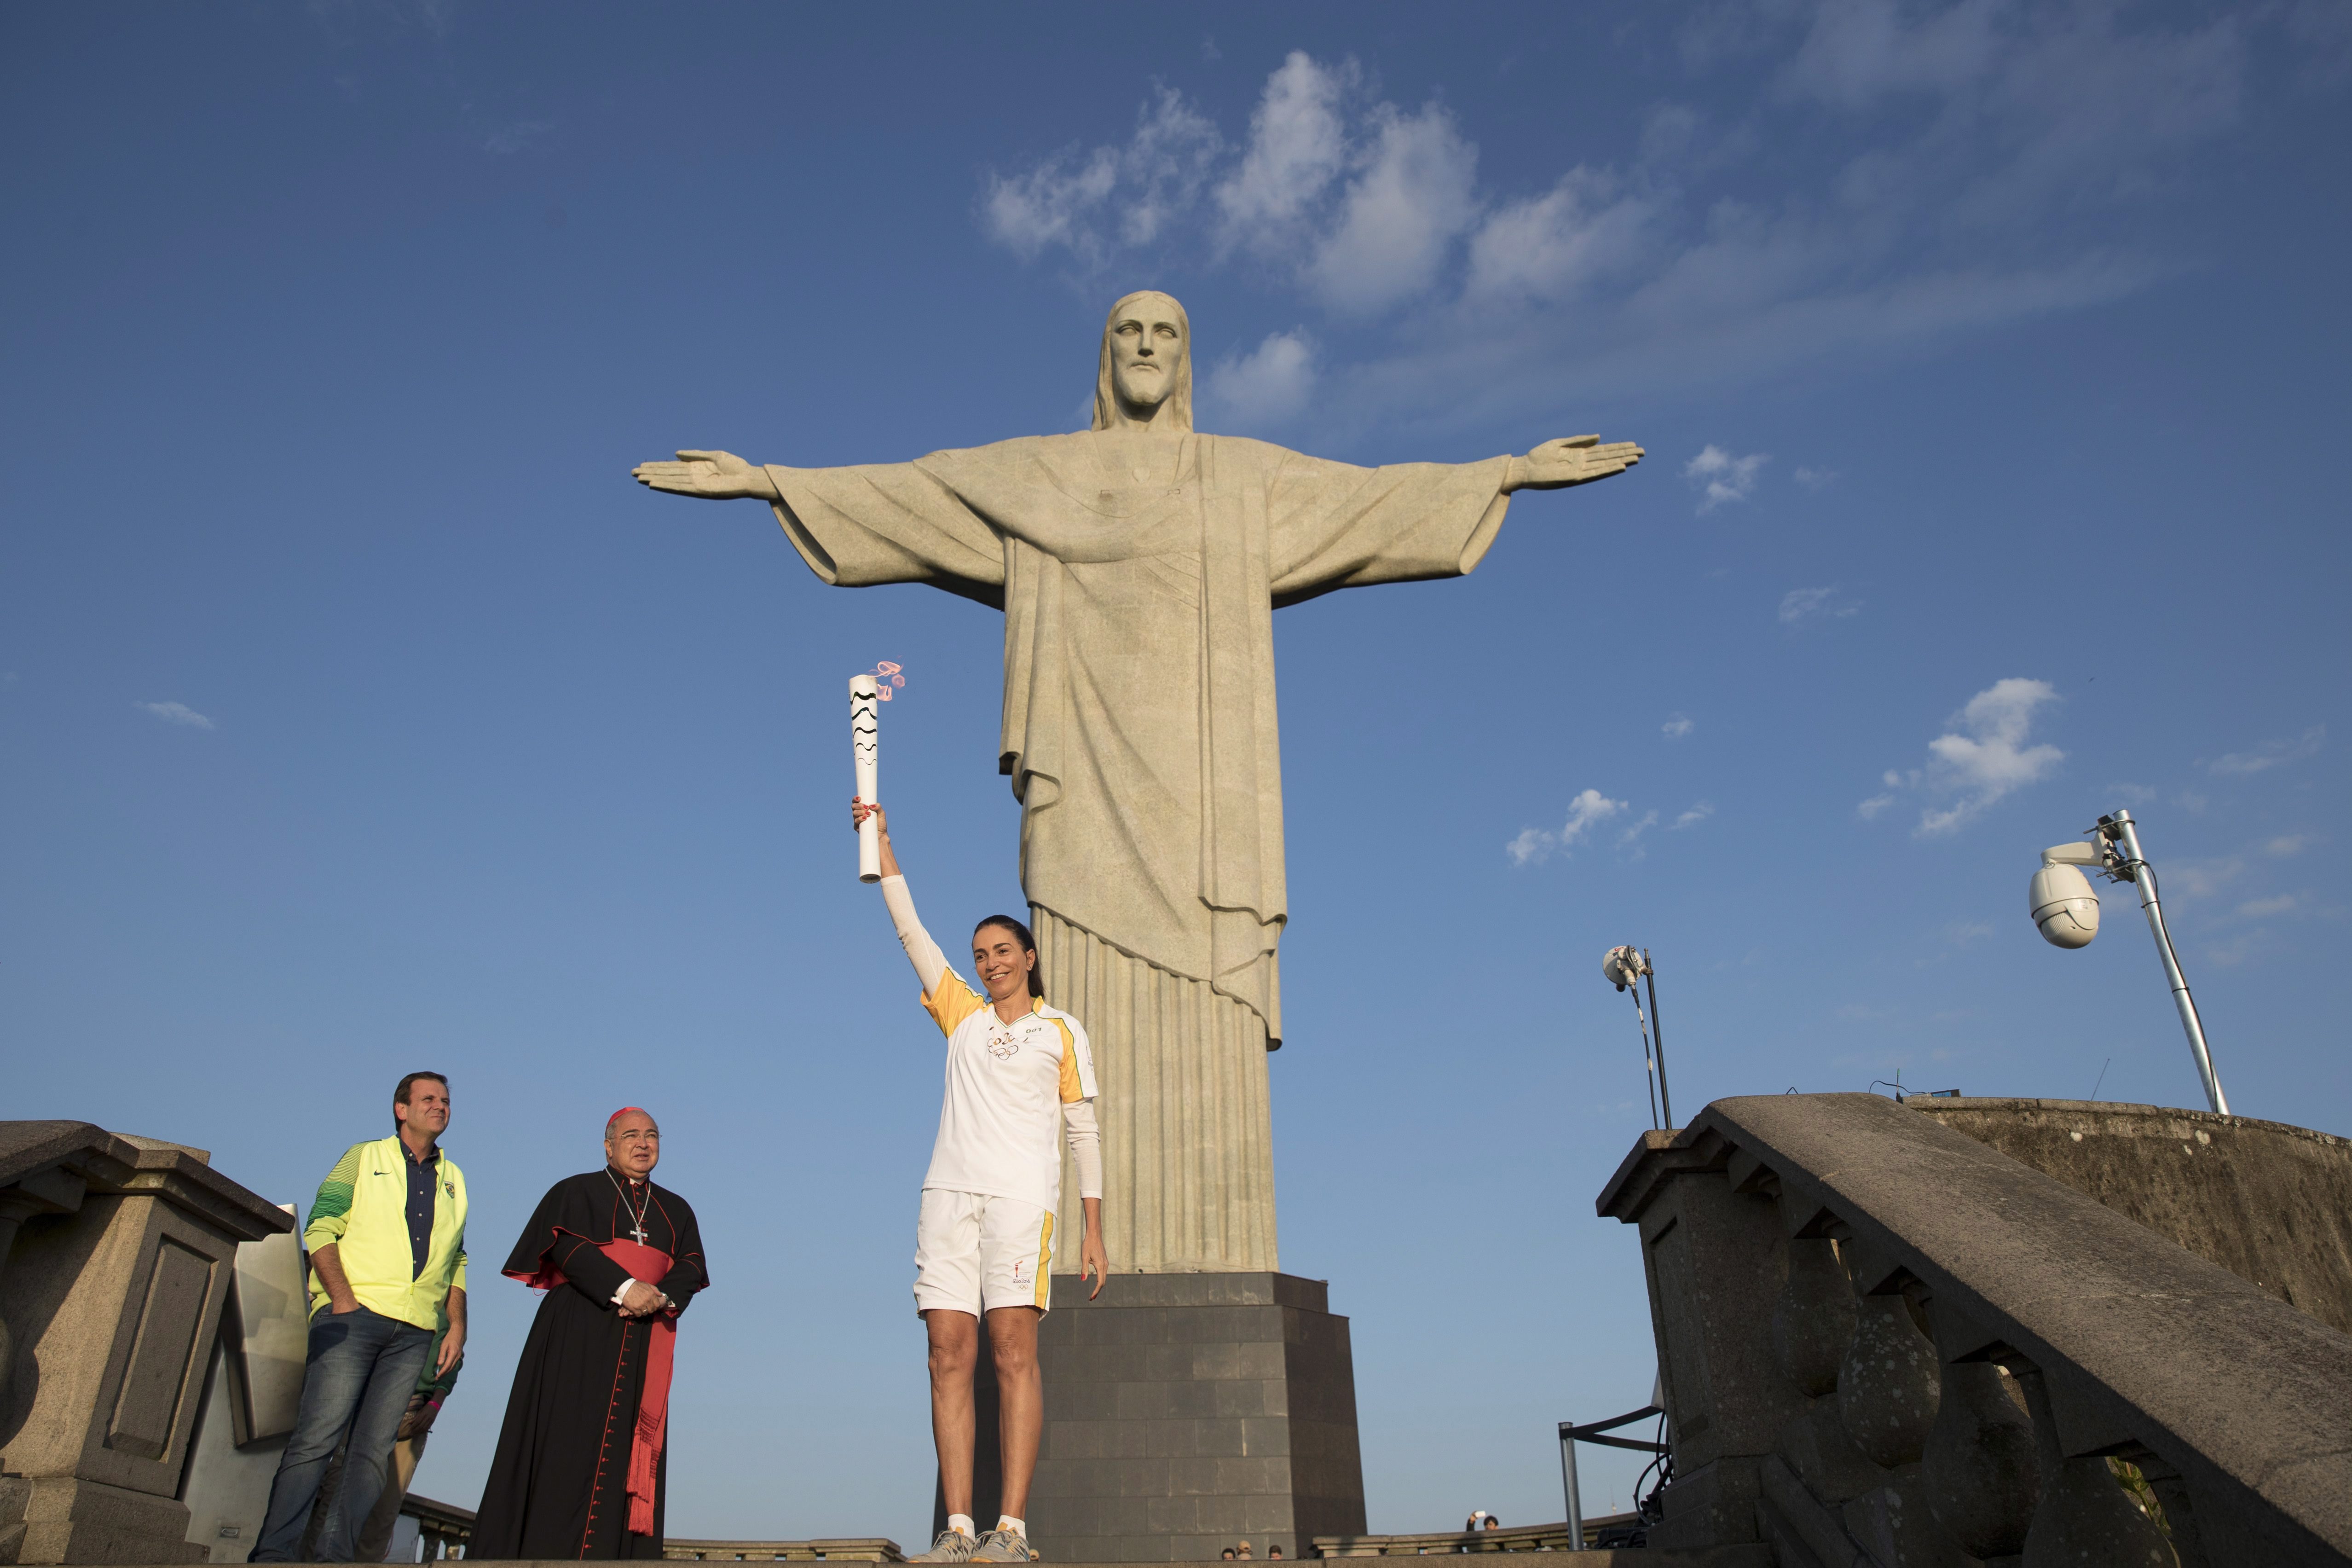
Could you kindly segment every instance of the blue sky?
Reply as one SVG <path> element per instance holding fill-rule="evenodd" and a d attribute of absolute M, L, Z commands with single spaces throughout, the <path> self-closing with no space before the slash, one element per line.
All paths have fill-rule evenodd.
<path fill-rule="evenodd" d="M 1591 1201 L 1648 1119 L 1632 1019 L 1597 966 L 1620 941 L 1654 952 L 1676 1102 L 1892 1079 L 1981 1093 L 2200 1103 L 2144 925 L 2123 896 L 2087 952 L 2047 949 L 2025 918 L 2034 856 L 2120 804 L 2140 816 L 2235 1110 L 2347 1133 L 2345 449 L 2352 13 L 2341 5 L 2169 5 L 1192 6 L 1178 24 L 1103 10 L 443 4 L 9 8 L 0 26 L 5 197 L 0 416 L 12 476 L 0 524 L 0 1006 L 15 1117 L 68 1117 L 194 1143 L 271 1199 L 302 1200 L 411 1068 L 450 1073 L 479 1258 L 499 1258 L 548 1182 L 593 1164 L 604 1114 L 643 1102 L 669 1135 L 663 1176 L 698 1205 L 718 1284 L 688 1321 L 672 1432 L 677 1534 L 920 1536 L 931 1488 L 910 1231 L 937 1104 L 938 1048 L 845 828 L 844 679 L 886 658 L 910 678 L 885 715 L 884 797 L 935 926 L 1014 903 L 1014 806 L 994 770 L 1001 642 L 994 613 L 926 589 L 824 590 L 759 510 L 647 495 L 627 468 L 687 446 L 806 466 L 879 460 L 1084 424 L 1102 310 L 1129 288 L 1170 289 L 1196 324 L 1202 425 L 1358 462 L 1475 458 L 1588 430 L 1647 445 L 1641 468 L 1591 489 L 1526 497 L 1474 577 L 1328 596 L 1278 617 L 1293 922 L 1284 946 L 1288 1044 L 1272 1061 L 1282 1258 L 1352 1318 L 1372 1527 L 1559 1517 L 1551 1424 L 1643 1404 L 1654 1363 L 1635 1243 Z M 531 1301 L 483 1274 L 470 1366 L 416 1484 L 455 1502 L 477 1497 Z M 1632 1468 L 1591 1458 L 1586 1497 L 1622 1504 Z"/>

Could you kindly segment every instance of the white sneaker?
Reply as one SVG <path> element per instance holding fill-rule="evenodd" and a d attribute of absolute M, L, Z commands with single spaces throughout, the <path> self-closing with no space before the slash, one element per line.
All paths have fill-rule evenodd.
<path fill-rule="evenodd" d="M 975 1542 L 973 1537 L 953 1529 L 940 1531 L 931 1549 L 924 1553 L 907 1560 L 911 1563 L 958 1563 L 966 1562 L 975 1555 Z"/>
<path fill-rule="evenodd" d="M 1027 1563 L 1034 1560 L 1026 1539 L 1006 1530 L 998 1529 L 983 1533 L 976 1548 L 970 1550 L 969 1560 L 975 1563 Z"/>

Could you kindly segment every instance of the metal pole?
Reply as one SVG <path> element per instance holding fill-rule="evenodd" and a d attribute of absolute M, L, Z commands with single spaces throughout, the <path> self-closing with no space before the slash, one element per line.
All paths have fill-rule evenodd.
<path fill-rule="evenodd" d="M 1650 1003 L 1649 1022 L 1651 1037 L 1656 1058 L 1660 1098 L 1663 1103 L 1664 1127 L 1668 1131 L 1675 1129 L 1664 1061 L 1662 1032 L 1654 984 L 1654 973 L 1647 949 L 1642 951 Z"/>
<path fill-rule="evenodd" d="M 1580 1552 L 1585 1550 L 1579 1482 L 1572 1423 L 1560 1423 L 1559 1427 L 1569 1536 L 1568 1550 Z"/>
<path fill-rule="evenodd" d="M 2142 853 L 2129 811 L 2118 809 L 2105 820 L 2123 852 L 2121 869 L 2136 883 L 2176 1003 L 2210 1109 L 2215 1113 L 2229 1114 L 2229 1107 L 2211 1062 L 2200 1019 L 2178 960 L 2160 909 L 2155 874 Z"/>
<path fill-rule="evenodd" d="M 1660 1125 L 1656 1072 L 1648 1022 L 1643 1011 L 1638 981 L 1629 988 L 1636 1008 L 1637 1026 L 1644 1054 L 1645 1085 L 1653 1115 L 1654 1129 Z"/>

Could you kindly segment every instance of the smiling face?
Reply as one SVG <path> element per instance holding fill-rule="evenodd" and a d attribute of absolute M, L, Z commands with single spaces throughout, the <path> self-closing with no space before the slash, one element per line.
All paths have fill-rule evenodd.
<path fill-rule="evenodd" d="M 605 1147 L 609 1164 L 616 1171 L 630 1179 L 643 1179 L 654 1169 L 660 1156 L 660 1133 L 656 1122 L 646 1113 L 634 1110 L 618 1117 L 605 1131 Z"/>
<path fill-rule="evenodd" d="M 418 1077 L 409 1084 L 407 1100 L 394 1103 L 395 1121 L 404 1130 L 420 1133 L 428 1141 L 436 1141 L 448 1126 L 452 1107 L 450 1094 L 446 1084 L 436 1078 Z"/>
<path fill-rule="evenodd" d="M 1138 410 L 1154 409 L 1171 395 L 1188 347 L 1182 313 L 1172 298 L 1148 292 L 1127 301 L 1108 326 L 1114 386 L 1122 402 Z"/>
<path fill-rule="evenodd" d="M 1016 933 L 1001 925 L 990 924 L 976 930 L 972 939 L 974 969 L 992 1003 L 1000 1003 L 1016 995 L 1027 995 L 1029 973 L 1035 965 L 1035 952 L 1024 949 Z"/>

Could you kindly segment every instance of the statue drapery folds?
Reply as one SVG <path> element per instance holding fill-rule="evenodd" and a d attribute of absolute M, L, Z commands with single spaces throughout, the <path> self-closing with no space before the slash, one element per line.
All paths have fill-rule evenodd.
<path fill-rule="evenodd" d="M 1276 1267 L 1265 1053 L 1283 1040 L 1277 948 L 1286 910 L 1272 612 L 1336 589 L 1454 576 L 1475 568 L 1499 531 L 1511 490 L 1582 483 L 1631 467 L 1640 448 L 1582 437 L 1481 462 L 1356 467 L 1192 428 L 1189 322 L 1173 299 L 1144 291 L 1113 307 L 1101 342 L 1093 430 L 933 453 L 908 463 L 821 468 L 754 468 L 724 453 L 680 453 L 680 463 L 643 465 L 640 480 L 685 494 L 767 498 L 796 550 L 823 581 L 841 587 L 920 582 L 999 607 L 1006 616 L 1001 766 L 1022 805 L 1020 867 L 1050 1001 L 1085 1021 L 1096 1045 L 1106 1166 L 1105 1225 L 1113 1268 L 1254 1270 Z"/>

